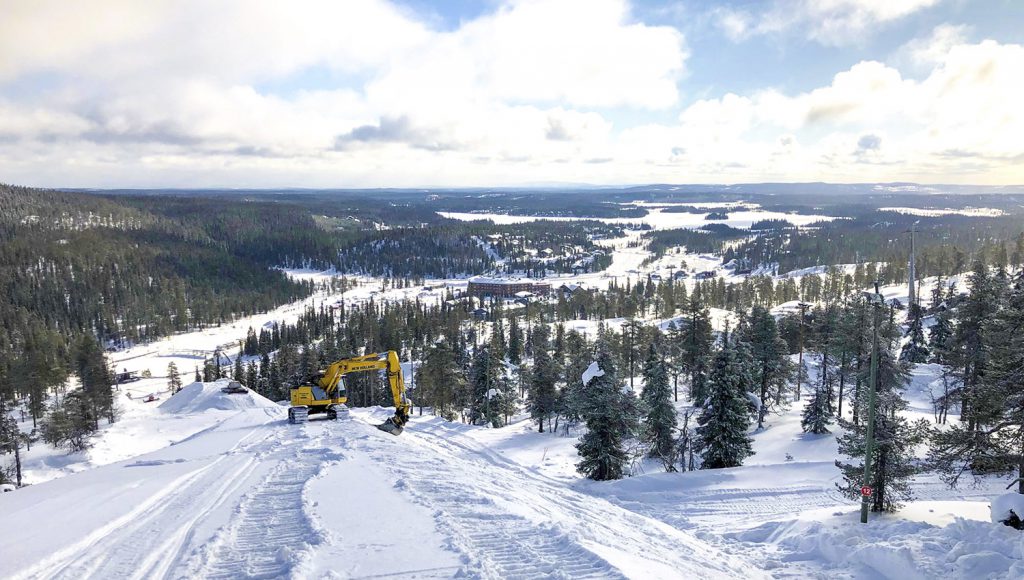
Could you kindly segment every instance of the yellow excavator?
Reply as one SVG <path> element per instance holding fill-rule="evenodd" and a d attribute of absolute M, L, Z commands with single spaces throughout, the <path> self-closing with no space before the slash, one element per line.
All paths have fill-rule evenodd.
<path fill-rule="evenodd" d="M 393 351 L 386 352 L 339 360 L 333 363 L 311 384 L 304 384 L 292 388 L 290 394 L 289 423 L 305 423 L 310 415 L 324 413 L 329 420 L 336 420 L 340 414 L 347 414 L 347 396 L 343 376 L 356 372 L 385 370 L 392 394 L 395 408 L 395 415 L 376 427 L 393 435 L 399 435 L 408 421 L 412 404 L 406 395 L 403 376 L 397 353 Z"/>

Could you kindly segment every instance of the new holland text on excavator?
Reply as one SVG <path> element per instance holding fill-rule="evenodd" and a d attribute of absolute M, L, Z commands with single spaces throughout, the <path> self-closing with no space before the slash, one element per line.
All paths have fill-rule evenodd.
<path fill-rule="evenodd" d="M 344 376 L 351 373 L 369 371 L 385 371 L 392 395 L 396 413 L 384 423 L 376 426 L 381 430 L 396 435 L 400 435 L 408 421 L 412 403 L 406 395 L 403 375 L 397 353 L 393 351 L 362 356 L 340 360 L 331 364 L 318 379 L 309 384 L 299 385 L 291 389 L 288 419 L 290 423 L 300 423 L 308 421 L 309 415 L 324 413 L 328 419 L 337 419 L 340 414 L 347 414 L 347 394 L 344 383 Z"/>

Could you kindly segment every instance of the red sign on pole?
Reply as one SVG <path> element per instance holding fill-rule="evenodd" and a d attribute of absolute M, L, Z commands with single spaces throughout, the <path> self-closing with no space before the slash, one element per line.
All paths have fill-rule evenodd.
<path fill-rule="evenodd" d="M 866 485 L 861 487 L 861 495 L 865 497 L 869 497 L 872 495 L 873 491 L 871 487 Z"/>

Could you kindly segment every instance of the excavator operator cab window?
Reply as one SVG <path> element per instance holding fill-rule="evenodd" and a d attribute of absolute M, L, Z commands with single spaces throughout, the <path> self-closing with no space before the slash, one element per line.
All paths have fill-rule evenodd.
<path fill-rule="evenodd" d="M 342 398 L 347 396 L 347 389 L 344 377 L 340 377 L 337 387 L 337 397 Z"/>
<path fill-rule="evenodd" d="M 325 390 L 318 386 L 313 386 L 312 389 L 314 400 L 327 400 L 328 396 Z"/>

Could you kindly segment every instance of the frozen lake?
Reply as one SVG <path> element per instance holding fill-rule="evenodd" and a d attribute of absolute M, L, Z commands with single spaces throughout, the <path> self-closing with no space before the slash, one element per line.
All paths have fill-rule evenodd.
<path fill-rule="evenodd" d="M 702 204 L 677 203 L 671 204 L 643 205 L 649 211 L 646 216 L 635 218 L 560 217 L 529 216 L 492 213 L 438 212 L 442 217 L 464 221 L 481 220 L 490 220 L 499 225 L 521 223 L 541 220 L 558 221 L 573 221 L 590 220 L 613 224 L 647 224 L 657 230 L 680 229 L 693 229 L 713 223 L 728 225 L 735 228 L 746 229 L 758 221 L 769 219 L 782 219 L 800 227 L 806 226 L 817 222 L 830 221 L 838 218 L 824 215 L 787 213 L 759 210 L 731 211 L 726 207 L 715 205 L 728 213 L 728 220 L 705 220 L 708 213 L 666 212 L 665 208 L 671 205 L 688 206 L 701 206 Z"/>

